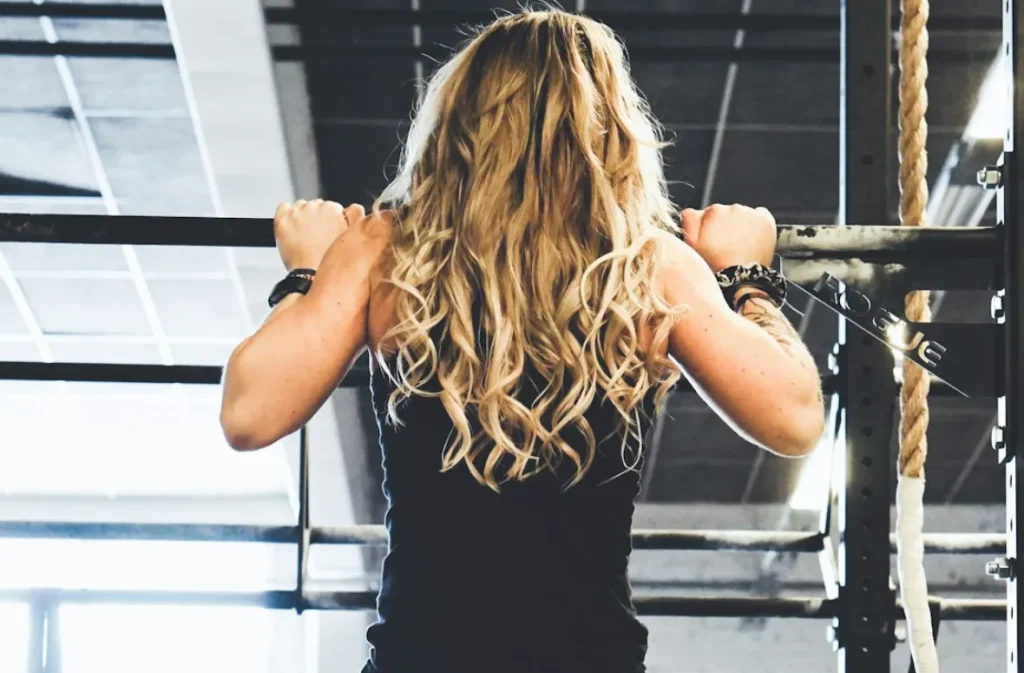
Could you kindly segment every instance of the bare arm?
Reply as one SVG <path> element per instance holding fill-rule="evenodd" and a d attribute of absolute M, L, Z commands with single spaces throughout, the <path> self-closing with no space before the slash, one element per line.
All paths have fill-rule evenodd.
<path fill-rule="evenodd" d="M 708 265 L 690 246 L 670 234 L 663 237 L 660 282 L 664 296 L 670 304 L 684 307 L 685 312 L 676 319 L 669 336 L 669 352 L 680 364 L 685 374 L 709 405 L 741 435 L 761 447 L 784 456 L 802 456 L 813 450 L 823 431 L 824 414 L 820 379 L 812 358 L 789 322 L 769 301 L 757 297 L 746 300 L 740 316 L 727 305 Z"/>
<path fill-rule="evenodd" d="M 370 294 L 370 276 L 381 258 L 390 239 L 380 220 L 367 219 L 345 230 L 327 251 L 308 296 L 290 295 L 281 302 L 262 326 L 234 350 L 225 369 L 221 418 L 221 425 L 229 444 L 240 451 L 263 448 L 292 433 L 310 420 L 338 385 L 366 344 L 368 307 Z"/>

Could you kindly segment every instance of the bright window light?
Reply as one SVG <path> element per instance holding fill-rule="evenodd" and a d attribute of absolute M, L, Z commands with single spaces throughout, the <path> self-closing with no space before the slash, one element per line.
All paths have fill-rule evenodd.
<path fill-rule="evenodd" d="M 0 602 L 0 648 L 0 671 L 7 673 L 28 673 L 29 610 L 27 605 L 19 603 Z"/>
<path fill-rule="evenodd" d="M 31 539 L 0 539 L 0 558 L 3 562 L 3 571 L 0 575 L 0 588 L 17 590 L 44 587 L 68 589 L 189 591 L 258 591 L 267 589 L 271 579 L 273 546 L 253 543 L 109 540 Z"/>
<path fill-rule="evenodd" d="M 57 614 L 63 673 L 139 673 L 222 673 L 232 671 L 271 673 L 275 632 L 282 630 L 281 615 L 261 608 L 213 606 L 96 604 L 62 604 Z M 0 540 L 0 557 L 5 565 L 0 581 L 4 588 L 22 589 L 36 587 L 107 590 L 212 591 L 257 591 L 267 589 L 273 565 L 271 545 L 230 543 L 125 541 L 21 540 Z M 0 606 L 0 672 L 25 670 L 7 664 L 27 652 L 28 634 L 24 616 Z"/>
<path fill-rule="evenodd" d="M 17 387 L 0 385 L 0 495 L 45 494 L 100 496 L 274 495 L 286 493 L 291 477 L 281 446 L 297 443 L 297 434 L 284 439 L 278 447 L 243 454 L 230 450 L 225 441 L 218 422 L 219 390 L 213 386 L 189 386 L 184 401 L 167 386 L 140 384 L 75 383 L 70 394 L 60 396 L 57 382 L 28 385 L 19 381 Z"/>
<path fill-rule="evenodd" d="M 59 616 L 62 669 L 64 673 L 140 673 L 224 673 L 228 671 L 251 673 L 271 673 L 273 662 L 271 647 L 273 617 L 268 611 L 252 608 L 199 606 L 68 605 L 61 608 Z"/>
<path fill-rule="evenodd" d="M 978 140 L 1002 138 L 1006 130 L 1008 108 L 1007 104 L 1008 96 L 1007 92 L 1008 86 L 1005 61 L 1002 57 L 998 57 L 990 68 L 982 85 L 974 112 L 965 130 L 965 137 Z"/>
<path fill-rule="evenodd" d="M 803 511 L 819 511 L 826 505 L 830 484 L 833 492 L 843 487 L 844 477 L 844 461 L 845 447 L 841 439 L 834 449 L 831 435 L 833 424 L 829 421 L 824 435 L 818 446 L 812 454 L 804 459 L 798 483 L 790 498 L 789 504 L 792 509 Z M 843 420 L 839 434 L 840 438 L 845 437 L 845 420 Z"/>

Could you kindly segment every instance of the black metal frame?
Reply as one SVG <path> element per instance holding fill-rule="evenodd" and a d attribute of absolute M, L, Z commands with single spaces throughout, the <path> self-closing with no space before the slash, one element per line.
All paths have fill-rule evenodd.
<path fill-rule="evenodd" d="M 1005 336 L 1005 395 L 1000 401 L 997 425 L 1002 426 L 1002 437 L 993 436 L 994 445 L 1006 470 L 1006 528 L 1007 550 L 1005 556 L 996 562 L 995 575 L 1007 581 L 1007 670 L 1012 673 L 1020 670 L 1021 638 L 1018 609 L 1021 604 L 1021 584 L 1018 576 L 1020 541 L 1019 523 L 1022 505 L 1022 494 L 1019 484 L 1021 472 L 1022 423 L 1024 419 L 1024 233 L 1020 217 L 1024 211 L 1024 191 L 1021 184 L 1024 174 L 1020 154 L 1016 149 L 1016 139 L 1024 137 L 1024 87 L 1020 87 L 1020 78 L 1024 76 L 1024 55 L 1021 48 L 1024 37 L 1024 16 L 1018 0 L 1003 0 L 1003 56 L 1005 60 L 1007 83 L 1005 103 L 1008 114 L 1003 146 L 1001 177 L 997 193 L 997 217 L 1006 239 L 1003 273 L 1003 297 Z"/>
<path fill-rule="evenodd" d="M 896 387 L 892 377 L 893 361 L 890 350 L 866 334 L 850 329 L 840 320 L 840 370 L 845 384 L 840 391 L 841 406 L 846 415 L 845 462 L 846 485 L 839 495 L 839 608 L 832 633 L 837 649 L 840 673 L 889 673 L 894 636 L 895 597 L 890 580 L 889 518 L 892 464 L 889 449 Z M 840 170 L 841 222 L 856 224 L 887 221 L 889 135 L 891 108 L 890 78 L 892 5 L 890 0 L 842 0 L 841 60 Z M 858 288 L 880 301 L 879 289 L 862 287 Z"/>
<path fill-rule="evenodd" d="M 752 15 L 720 13 L 638 12 L 607 10 L 596 10 L 587 14 L 617 30 L 646 29 L 695 31 L 714 30 L 776 31 L 816 31 L 834 33 L 839 29 L 839 17 L 834 15 L 802 14 L 787 13 Z M 486 23 L 495 16 L 492 11 L 470 10 L 367 9 L 339 7 L 325 4 L 311 7 L 269 7 L 264 10 L 267 23 L 284 25 L 407 26 L 412 24 L 445 26 Z M 35 17 L 104 19 L 166 20 L 166 13 L 161 5 L 138 5 L 111 3 L 48 2 L 44 5 L 26 1 L 11 1 L 0 4 L 0 17 Z M 1001 21 L 987 17 L 974 17 L 943 16 L 930 19 L 932 30 L 960 30 L 968 17 L 973 30 L 1001 31 Z M 893 29 L 898 28 L 898 20 L 893 20 Z"/>
<path fill-rule="evenodd" d="M 1023 130 L 1024 98 L 1016 78 L 1024 75 L 1020 45 L 1024 26 L 1018 0 L 1004 0 L 1003 43 L 1012 83 L 1008 95 L 1012 114 L 1005 139 L 998 198 L 999 226 L 965 231 L 953 229 L 907 231 L 879 225 L 846 227 L 782 227 L 780 242 L 790 276 L 814 281 L 814 269 L 841 269 L 852 284 L 882 306 L 901 305 L 904 292 L 924 282 L 933 289 L 1002 288 L 1005 320 L 985 338 L 1002 346 L 1006 377 L 999 366 L 991 373 L 992 389 L 970 392 L 1000 396 L 1000 435 L 994 442 L 1006 469 L 1006 536 L 928 535 L 927 552 L 1001 554 L 992 573 L 1007 580 L 1007 601 L 933 601 L 934 621 L 963 619 L 1006 620 L 1008 631 L 1007 671 L 1019 671 L 1020 638 L 1016 611 L 1021 599 L 1017 578 L 1020 420 L 1024 415 L 1024 235 L 1020 230 L 1022 170 L 1014 141 Z M 839 496 L 838 587 L 827 587 L 827 598 L 717 598 L 640 595 L 636 601 L 641 615 L 664 615 L 832 618 L 841 671 L 887 673 L 900 606 L 890 585 L 889 564 L 893 541 L 888 529 L 892 462 L 889 449 L 895 393 L 890 349 L 840 322 L 839 374 L 826 379 L 829 392 L 837 392 L 845 419 L 846 484 Z M 281 527 L 0 522 L 0 537 L 72 537 L 81 539 L 244 540 L 296 544 L 296 588 L 255 593 L 105 592 L 56 590 L 0 591 L 0 599 L 28 600 L 33 610 L 33 654 L 40 662 L 55 604 L 71 602 L 121 602 L 258 605 L 278 609 L 373 609 L 373 591 L 328 592 L 307 590 L 307 566 L 311 544 L 383 544 L 387 536 L 382 527 L 311 528 L 309 518 L 308 437 L 304 428 L 300 436 L 299 511 L 296 525 Z M 889 142 L 892 0 L 841 0 L 840 50 L 633 49 L 633 57 L 665 60 L 840 59 L 842 80 L 841 187 L 844 220 L 855 224 L 887 222 Z M 272 230 L 266 220 L 0 215 L 0 241 L 249 246 L 273 246 Z M 825 554 L 830 510 L 825 510 L 820 531 L 812 534 L 741 531 L 633 531 L 636 549 L 769 550 Z M 218 383 L 221 369 L 209 367 L 0 362 L 0 379 Z M 21 53 L 174 58 L 172 45 L 0 42 L 0 53 Z M 162 19 L 162 8 L 115 5 L 46 4 L 0 3 L 0 15 Z M 746 17 L 706 15 L 698 20 L 688 16 L 682 28 L 735 27 L 769 30 L 834 30 L 834 17 Z M 339 10 L 346 20 L 379 23 L 472 21 L 449 13 Z M 366 48 L 277 47 L 278 59 L 367 52 Z M 600 17 L 622 29 L 675 20 L 661 15 L 610 13 Z M 293 23 L 311 19 L 297 10 L 268 9 L 269 23 Z M 404 59 L 423 51 L 386 48 L 372 54 Z M 358 369 L 343 382 L 345 387 L 366 385 L 368 373 Z M 339 19 L 329 11 L 318 22 Z"/>

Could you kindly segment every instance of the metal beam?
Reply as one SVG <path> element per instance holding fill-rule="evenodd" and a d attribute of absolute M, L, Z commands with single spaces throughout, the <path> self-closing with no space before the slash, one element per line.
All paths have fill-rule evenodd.
<path fill-rule="evenodd" d="M 0 242 L 16 242 L 206 246 L 269 247 L 275 246 L 271 219 L 227 217 L 219 218 L 121 216 L 0 213 Z M 967 258 L 993 258 L 1001 249 L 1001 230 L 997 227 L 966 227 L 910 228 L 883 226 L 792 225 L 784 224 L 778 227 L 778 253 L 788 259 L 857 259 L 873 263 L 897 262 L 908 259 Z"/>
<path fill-rule="evenodd" d="M 1004 343 L 1006 382 L 1005 397 L 999 400 L 997 421 L 1003 428 L 1001 439 L 999 458 L 1005 465 L 1007 552 L 986 570 L 1006 581 L 1007 603 L 1007 672 L 1014 673 L 1021 670 L 1020 657 L 1023 649 L 1019 611 L 1022 601 L 1020 570 L 1020 520 L 1024 503 L 1024 492 L 1021 488 L 1021 454 L 1024 450 L 1024 319 L 1024 224 L 1024 192 L 1021 182 L 1024 177 L 1024 163 L 1016 146 L 1016 139 L 1024 137 L 1024 89 L 1021 85 L 1024 69 L 1024 8 L 1018 0 L 1006 0 L 1003 4 L 1003 44 L 1006 126 L 1003 138 L 1003 163 L 997 195 L 997 221 L 1006 231 L 1003 265 L 1003 282 L 1006 336 Z"/>
<path fill-rule="evenodd" d="M 223 367 L 211 365 L 171 365 L 53 362 L 0 361 L 0 380 L 60 381 L 167 384 L 218 385 L 222 382 Z M 339 384 L 339 388 L 360 388 L 369 385 L 370 371 L 365 367 L 353 367 Z M 932 379 L 931 395 L 944 397 L 961 396 L 958 392 L 940 380 Z M 834 395 L 842 384 L 840 375 L 827 374 L 822 379 L 823 394 Z M 695 392 L 688 382 L 680 381 L 672 394 L 682 394 Z"/>
<path fill-rule="evenodd" d="M 300 528 L 292 525 L 269 526 L 225 524 L 104 523 L 100 522 L 34 521 L 0 521 L 0 538 L 43 539 L 123 540 L 210 542 L 251 542 L 296 544 L 300 538 Z M 738 551 L 750 552 L 767 551 L 798 553 L 815 553 L 823 549 L 823 536 L 817 532 L 732 530 L 652 529 L 635 528 L 631 535 L 633 548 L 639 550 Z M 1006 546 L 1006 536 L 1001 534 L 947 533 L 929 533 L 924 536 L 925 551 L 934 554 L 965 555 L 1002 553 Z M 387 544 L 387 530 L 381 525 L 344 525 L 340 526 L 316 526 L 311 529 L 310 543 L 318 545 L 358 545 L 379 546 Z M 889 548 L 895 551 L 895 539 L 891 534 L 888 539 Z"/>
<path fill-rule="evenodd" d="M 892 465 L 889 456 L 894 394 L 893 359 L 888 348 L 840 322 L 840 364 L 845 386 L 840 395 L 846 418 L 845 486 L 839 491 L 839 610 L 833 623 L 839 673 L 889 673 L 889 655 L 894 638 L 894 595 L 890 587 L 889 506 Z M 887 168 L 891 154 L 890 133 L 891 0 L 843 0 L 841 40 L 843 55 L 840 71 L 840 158 L 840 222 L 860 224 L 887 220 L 887 195 L 890 185 Z M 873 240 L 878 234 L 870 227 L 859 227 L 853 240 Z M 895 231 L 887 235 L 900 237 Z"/>
<path fill-rule="evenodd" d="M 802 14 L 784 13 L 747 16 L 724 13 L 630 12 L 610 10 L 587 11 L 577 3 L 577 10 L 616 29 L 652 28 L 691 31 L 717 30 L 778 31 L 789 33 L 798 31 L 837 32 L 839 28 L 839 16 L 830 14 Z M 349 26 L 407 25 L 417 22 L 427 25 L 451 25 L 489 22 L 496 16 L 492 11 L 469 10 L 427 10 L 421 20 L 414 11 L 399 9 L 367 9 L 338 7 L 323 5 L 308 7 L 269 7 L 265 9 L 268 23 L 277 24 L 339 24 Z M 44 5 L 28 2 L 0 2 L 0 16 L 109 19 L 159 20 L 165 18 L 161 5 L 144 5 L 121 3 L 82 4 L 67 2 L 48 2 Z M 998 31 L 1001 25 L 996 17 L 944 15 L 930 18 L 931 30 L 961 30 L 968 24 L 972 31 Z"/>
<path fill-rule="evenodd" d="M 837 63 L 840 59 L 838 50 L 833 48 L 733 47 L 668 47 L 641 45 L 629 48 L 631 61 L 654 63 L 709 62 Z M 442 62 L 451 57 L 451 48 L 442 45 L 422 47 L 343 43 L 312 45 L 281 45 L 272 47 L 273 58 L 278 61 L 329 61 L 335 59 L 397 60 L 403 62 L 419 58 Z M 55 44 L 34 40 L 0 40 L 0 55 L 31 56 L 58 56 L 104 58 L 127 58 L 171 60 L 176 57 L 171 44 L 124 42 L 91 42 L 63 41 Z M 993 54 L 991 49 L 972 48 L 936 51 L 928 56 L 931 61 L 943 63 L 972 63 L 990 59 Z"/>
<path fill-rule="evenodd" d="M 307 610 L 374 610 L 378 594 L 374 591 L 307 591 L 300 598 L 293 589 L 259 592 L 198 592 L 176 591 L 86 590 L 47 588 L 0 590 L 0 601 L 47 601 L 56 604 L 216 605 L 251 606 L 269 609 L 295 609 L 300 600 Z M 809 597 L 785 597 L 773 598 L 751 597 L 651 595 L 640 595 L 633 598 L 638 614 L 647 616 L 730 617 L 813 619 L 828 619 L 836 614 L 837 604 L 825 598 Z M 1000 600 L 976 599 L 949 599 L 940 601 L 940 611 L 945 621 L 1002 621 L 1005 617 L 1006 603 Z"/>

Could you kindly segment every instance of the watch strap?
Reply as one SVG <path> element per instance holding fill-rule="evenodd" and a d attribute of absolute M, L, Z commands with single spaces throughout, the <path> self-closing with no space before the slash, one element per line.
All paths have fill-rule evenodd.
<path fill-rule="evenodd" d="M 268 303 L 271 308 L 275 307 L 281 301 L 287 296 L 294 293 L 307 294 L 312 285 L 315 274 L 315 270 L 309 269 L 296 269 L 289 272 L 287 276 L 275 285 L 268 299 Z"/>

